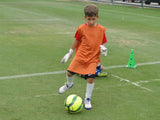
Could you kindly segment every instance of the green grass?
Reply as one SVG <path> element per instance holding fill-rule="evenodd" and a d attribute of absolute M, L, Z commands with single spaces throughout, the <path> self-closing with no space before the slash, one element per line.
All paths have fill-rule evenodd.
<path fill-rule="evenodd" d="M 104 78 L 96 78 L 95 83 L 95 88 L 93 92 L 92 101 L 93 110 L 88 111 L 84 109 L 78 114 L 68 114 L 65 109 L 63 104 L 66 97 L 71 94 L 77 94 L 84 99 L 86 85 L 86 81 L 76 75 L 74 78 L 74 87 L 62 95 L 58 95 L 58 90 L 66 81 L 65 74 L 59 74 L 5 79 L 0 79 L 0 120 L 71 120 L 69 119 L 78 120 L 133 120 L 159 120 L 160 104 L 159 91 L 160 93 L 160 64 L 156 64 L 154 65 L 147 65 L 139 66 L 135 69 L 123 68 L 105 69 L 104 72 L 108 72 L 108 77 Z M 61 64 L 60 61 L 64 55 L 69 49 L 74 39 L 74 35 L 77 27 L 85 22 L 84 18 L 83 7 L 89 3 L 74 1 L 38 0 L 0 0 L 0 78 L 4 76 L 22 75 L 26 74 L 50 72 L 55 71 L 65 71 L 67 68 L 71 60 L 65 64 Z M 99 13 L 100 17 L 98 23 L 106 27 L 108 53 L 107 57 L 100 56 L 102 63 L 105 67 L 110 66 L 123 65 L 127 65 L 131 49 L 134 49 L 135 59 L 135 63 L 142 63 L 160 61 L 159 51 L 160 25 L 160 9 L 142 8 L 129 7 L 116 5 L 100 4 L 96 4 L 99 8 Z M 125 79 L 130 81 L 129 84 Z M 115 76 L 121 77 L 117 79 Z M 136 83 L 141 86 L 134 85 Z M 120 78 L 125 80 L 121 81 Z"/>

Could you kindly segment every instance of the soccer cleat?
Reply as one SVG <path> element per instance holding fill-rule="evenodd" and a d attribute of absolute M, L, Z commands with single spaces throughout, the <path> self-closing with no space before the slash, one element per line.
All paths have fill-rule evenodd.
<path fill-rule="evenodd" d="M 107 77 L 108 75 L 108 73 L 107 72 L 104 72 L 100 73 L 96 76 L 101 77 Z"/>
<path fill-rule="evenodd" d="M 91 103 L 90 98 L 85 98 L 84 102 L 85 108 L 85 109 L 89 110 L 93 108 L 92 107 Z"/>
<path fill-rule="evenodd" d="M 65 85 L 61 87 L 60 87 L 58 92 L 60 93 L 58 94 L 63 94 L 65 92 L 69 89 L 73 87 L 73 83 L 70 87 L 66 82 Z"/>

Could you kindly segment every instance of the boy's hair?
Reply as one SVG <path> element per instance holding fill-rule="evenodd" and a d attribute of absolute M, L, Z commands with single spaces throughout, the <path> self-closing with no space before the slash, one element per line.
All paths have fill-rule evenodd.
<path fill-rule="evenodd" d="M 89 4 L 85 6 L 84 10 L 85 16 L 91 17 L 94 16 L 98 16 L 98 7 L 96 5 L 92 4 Z"/>

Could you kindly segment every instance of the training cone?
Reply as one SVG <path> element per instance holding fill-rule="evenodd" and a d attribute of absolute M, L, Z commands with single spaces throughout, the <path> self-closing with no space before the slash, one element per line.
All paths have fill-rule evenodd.
<path fill-rule="evenodd" d="M 132 68 L 136 68 L 134 56 L 134 51 L 135 50 L 131 49 L 130 58 L 129 57 L 128 65 L 125 67 Z"/>

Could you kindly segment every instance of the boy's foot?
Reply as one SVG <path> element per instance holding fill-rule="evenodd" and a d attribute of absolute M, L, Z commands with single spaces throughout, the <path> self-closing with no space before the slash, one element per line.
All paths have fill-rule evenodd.
<path fill-rule="evenodd" d="M 85 98 L 84 102 L 85 108 L 85 109 L 89 110 L 93 108 L 92 107 L 91 103 L 90 98 Z"/>
<path fill-rule="evenodd" d="M 58 92 L 60 93 L 58 94 L 62 94 L 69 89 L 73 87 L 73 83 L 70 87 L 66 82 L 65 85 L 61 87 L 60 87 Z"/>
<path fill-rule="evenodd" d="M 99 73 L 98 76 L 99 77 L 107 77 L 108 75 L 108 73 L 106 72 L 101 72 L 103 73 Z"/>

